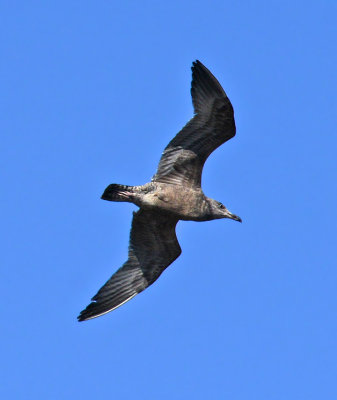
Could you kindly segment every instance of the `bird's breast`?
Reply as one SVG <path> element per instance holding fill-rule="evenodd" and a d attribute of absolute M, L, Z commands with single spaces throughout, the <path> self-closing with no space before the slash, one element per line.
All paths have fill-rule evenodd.
<path fill-rule="evenodd" d="M 206 212 L 207 206 L 206 198 L 201 190 L 195 190 L 177 185 L 162 184 L 157 186 L 156 190 L 146 194 L 143 197 L 141 207 L 146 208 L 156 209 L 173 214 L 178 218 L 184 220 L 198 220 L 196 221 L 204 220 L 204 216 Z"/>

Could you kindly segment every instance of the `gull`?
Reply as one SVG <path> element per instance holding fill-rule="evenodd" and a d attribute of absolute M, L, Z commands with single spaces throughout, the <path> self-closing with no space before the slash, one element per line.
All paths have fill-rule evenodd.
<path fill-rule="evenodd" d="M 165 269 L 179 257 L 181 249 L 177 239 L 175 229 L 179 220 L 190 221 L 208 221 L 216 219 L 227 218 L 241 222 L 241 218 L 231 212 L 220 202 L 205 196 L 201 187 L 201 177 L 204 164 L 209 155 L 218 147 L 235 136 L 236 131 L 233 107 L 225 92 L 215 77 L 200 61 L 196 60 L 192 66 L 192 78 L 191 93 L 194 110 L 194 116 L 169 143 L 162 154 L 156 173 L 150 182 L 140 186 L 132 186 L 112 184 L 106 188 L 101 198 L 105 200 L 117 202 L 130 202 L 139 207 L 139 211 L 133 213 L 133 217 L 129 243 L 128 258 L 121 268 L 117 270 L 92 299 L 92 301 L 78 316 L 79 321 L 89 320 L 107 313 L 124 304 L 156 281 Z"/>

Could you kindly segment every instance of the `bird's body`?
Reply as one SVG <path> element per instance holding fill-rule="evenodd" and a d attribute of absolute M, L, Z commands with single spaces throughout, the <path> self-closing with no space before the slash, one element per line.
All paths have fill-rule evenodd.
<path fill-rule="evenodd" d="M 181 220 L 204 221 L 213 219 L 209 205 L 209 201 L 200 188 L 192 188 L 184 187 L 180 185 L 151 182 L 141 186 L 126 187 L 129 189 L 124 189 L 124 194 L 127 198 L 118 201 L 127 201 L 133 203 L 142 209 L 147 210 L 151 210 L 166 213 Z M 109 195 L 111 187 L 116 185 L 110 185 L 101 198 L 110 200 Z"/>
<path fill-rule="evenodd" d="M 175 228 L 178 220 L 205 221 L 222 218 L 230 218 L 241 222 L 240 218 L 229 212 L 223 204 L 205 196 L 201 188 L 201 177 L 203 166 L 207 158 L 215 149 L 235 135 L 235 126 L 233 108 L 227 96 L 217 80 L 200 62 L 195 61 L 192 68 L 192 85 L 191 92 L 195 115 L 171 141 L 164 150 L 156 173 L 150 182 L 141 186 L 131 186 L 112 184 L 105 189 L 101 199 L 112 201 L 132 202 L 140 208 L 134 215 L 131 228 L 128 260 L 106 283 L 93 298 L 87 308 L 77 317 L 81 321 L 97 317 L 118 307 L 152 284 L 169 265 L 182 253 L 175 232 Z"/>

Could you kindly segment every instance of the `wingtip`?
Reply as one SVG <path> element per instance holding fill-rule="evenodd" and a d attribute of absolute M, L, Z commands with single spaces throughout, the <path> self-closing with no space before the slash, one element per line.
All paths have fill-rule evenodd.
<path fill-rule="evenodd" d="M 96 317 L 98 313 L 95 313 L 95 308 L 94 310 L 95 304 L 95 303 L 93 300 L 86 308 L 81 311 L 77 318 L 78 322 L 82 322 L 87 320 L 92 319 Z"/>
<path fill-rule="evenodd" d="M 92 311 L 92 304 L 96 304 L 94 303 L 90 303 L 88 307 L 80 312 L 80 313 L 77 318 L 78 322 L 81 322 L 96 318 L 97 317 L 103 314 L 98 313 L 95 313 L 93 309 Z"/>
<path fill-rule="evenodd" d="M 87 318 L 82 314 L 84 314 L 84 310 L 82 311 L 81 311 L 79 315 L 77 317 L 78 322 L 82 322 L 86 320 Z"/>
<path fill-rule="evenodd" d="M 229 100 L 226 93 L 219 82 L 207 67 L 203 65 L 198 59 L 192 62 L 192 77 L 191 90 L 192 100 L 194 108 L 195 114 L 199 114 L 199 113 L 209 109 L 209 105 L 213 102 L 215 98 Z"/>
<path fill-rule="evenodd" d="M 192 68 L 191 66 L 192 71 L 197 67 L 203 66 L 203 65 L 197 58 L 196 60 L 192 62 Z"/>

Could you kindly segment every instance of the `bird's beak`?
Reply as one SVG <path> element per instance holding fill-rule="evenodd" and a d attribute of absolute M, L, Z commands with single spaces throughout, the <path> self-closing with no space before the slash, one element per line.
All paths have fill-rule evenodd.
<path fill-rule="evenodd" d="M 227 210 L 226 211 L 225 217 L 231 219 L 232 219 L 241 223 L 242 223 L 242 219 L 238 216 L 232 213 Z"/>

